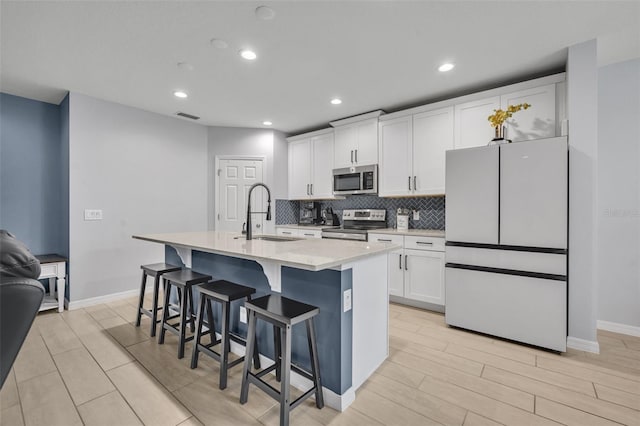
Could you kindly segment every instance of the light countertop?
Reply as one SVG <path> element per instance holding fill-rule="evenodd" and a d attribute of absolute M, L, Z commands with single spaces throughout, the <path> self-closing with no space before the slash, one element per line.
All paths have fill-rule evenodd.
<path fill-rule="evenodd" d="M 293 241 L 275 241 L 255 240 L 247 241 L 244 235 L 234 232 L 203 231 L 199 232 L 134 235 L 134 239 L 153 242 L 200 251 L 247 259 L 262 261 L 274 261 L 286 266 L 313 271 L 317 271 L 334 267 L 359 260 L 373 255 L 382 254 L 400 248 L 392 244 L 326 239 L 301 239 Z"/>

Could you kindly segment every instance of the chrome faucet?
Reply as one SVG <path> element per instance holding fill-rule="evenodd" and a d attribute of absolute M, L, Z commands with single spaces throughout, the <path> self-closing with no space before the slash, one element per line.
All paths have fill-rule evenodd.
<path fill-rule="evenodd" d="M 252 240 L 252 232 L 251 215 L 254 213 L 266 214 L 266 220 L 271 220 L 271 196 L 269 188 L 265 184 L 261 183 L 256 183 L 251 186 L 248 192 L 247 208 L 246 229 L 246 240 Z M 251 195 L 253 190 L 258 186 L 262 186 L 267 190 L 268 196 L 268 204 L 266 212 L 251 212 Z"/>

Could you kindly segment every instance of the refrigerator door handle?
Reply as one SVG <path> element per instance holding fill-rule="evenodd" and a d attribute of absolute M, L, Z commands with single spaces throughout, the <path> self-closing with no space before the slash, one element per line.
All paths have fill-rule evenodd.
<path fill-rule="evenodd" d="M 472 265 L 452 263 L 446 263 L 445 266 L 447 268 L 468 270 L 482 272 L 525 277 L 550 280 L 559 281 L 567 281 L 567 276 L 565 275 L 553 274 L 518 270 L 507 269 Z"/>

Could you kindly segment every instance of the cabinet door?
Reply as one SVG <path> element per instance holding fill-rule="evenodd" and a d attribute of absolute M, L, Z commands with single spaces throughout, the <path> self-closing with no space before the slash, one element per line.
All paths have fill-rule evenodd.
<path fill-rule="evenodd" d="M 446 151 L 446 206 L 445 215 L 446 237 L 447 241 L 498 244 L 499 208 L 499 147 L 493 146 Z"/>
<path fill-rule="evenodd" d="M 355 163 L 359 165 L 369 165 L 378 163 L 378 118 L 366 120 L 356 124 L 356 130 L 357 144 L 354 159 Z"/>
<path fill-rule="evenodd" d="M 388 280 L 389 294 L 400 297 L 404 297 L 404 272 L 403 268 L 404 262 L 403 250 L 399 249 L 389 253 L 388 256 Z"/>
<path fill-rule="evenodd" d="M 353 125 L 337 126 L 334 131 L 335 138 L 334 157 L 333 168 L 337 168 L 350 167 L 355 165 L 355 151 L 357 147 L 357 128 Z"/>
<path fill-rule="evenodd" d="M 301 140 L 289 143 L 289 174 L 288 178 L 289 188 L 289 199 L 306 199 L 310 198 L 309 193 L 309 186 L 311 182 L 311 177 L 310 173 L 311 167 L 311 146 L 310 139 Z"/>
<path fill-rule="evenodd" d="M 455 106 L 455 149 L 482 146 L 486 146 L 495 136 L 495 132 L 488 120 L 488 117 L 493 114 L 493 109 L 500 109 L 500 97 L 496 96 L 491 98 L 464 103 Z"/>
<path fill-rule="evenodd" d="M 447 150 L 453 149 L 454 133 L 453 122 L 454 112 L 453 107 L 450 107 L 418 114 L 413 116 L 413 174 L 415 178 L 413 189 L 415 195 L 425 195 L 444 194 L 445 188 L 445 154 Z"/>
<path fill-rule="evenodd" d="M 410 195 L 412 182 L 411 161 L 412 117 L 408 116 L 380 122 L 379 127 L 380 142 L 379 145 L 379 173 L 378 177 L 379 187 L 379 196 L 387 196 Z"/>
<path fill-rule="evenodd" d="M 515 105 L 523 103 L 528 103 L 532 105 L 530 109 L 518 111 L 506 123 L 507 130 L 506 137 L 514 142 L 519 141 L 546 138 L 550 138 L 556 136 L 556 84 L 552 84 L 544 86 L 520 91 L 501 96 L 501 108 L 505 109 L 510 105 Z"/>
<path fill-rule="evenodd" d="M 500 149 L 500 244 L 565 249 L 567 244 L 568 151 L 567 142 L 565 137 L 547 139 L 502 145 Z"/>
<path fill-rule="evenodd" d="M 411 299 L 441 305 L 445 305 L 444 282 L 444 252 L 426 251 L 405 249 L 405 297 Z"/>
<path fill-rule="evenodd" d="M 332 131 L 331 133 L 313 137 L 311 141 L 313 165 L 312 170 L 311 189 L 310 187 L 311 198 L 333 198 L 332 183 L 333 176 L 332 174 L 334 155 L 334 135 Z"/>

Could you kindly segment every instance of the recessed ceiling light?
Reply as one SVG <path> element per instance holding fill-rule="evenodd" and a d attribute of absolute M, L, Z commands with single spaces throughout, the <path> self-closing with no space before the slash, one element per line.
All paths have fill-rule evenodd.
<path fill-rule="evenodd" d="M 270 20 L 274 18 L 275 16 L 275 11 L 272 9 L 266 6 L 260 6 L 255 9 L 255 14 L 257 18 L 264 20 Z"/>
<path fill-rule="evenodd" d="M 455 66 L 454 64 L 450 63 L 444 63 L 437 69 L 441 72 L 446 72 L 452 70 Z"/>
<path fill-rule="evenodd" d="M 265 122 L 264 120 L 262 124 L 266 126 L 271 126 L 273 123 L 270 121 L 266 120 Z"/>
<path fill-rule="evenodd" d="M 194 66 L 191 64 L 187 62 L 178 62 L 177 65 L 177 67 L 183 70 L 192 71 L 194 70 Z"/>
<path fill-rule="evenodd" d="M 332 105 L 338 105 L 342 103 L 342 100 L 338 98 L 335 98 L 330 101 Z"/>
<path fill-rule="evenodd" d="M 224 49 L 228 47 L 228 43 L 226 41 L 219 39 L 214 38 L 210 40 L 210 44 L 214 47 L 220 49 Z"/>
<path fill-rule="evenodd" d="M 174 91 L 174 96 L 180 98 L 187 98 L 188 96 L 186 92 L 182 91 L 178 90 L 180 91 Z"/>
<path fill-rule="evenodd" d="M 255 60 L 257 57 L 256 53 L 250 50 L 242 50 L 238 53 L 245 59 L 250 60 Z"/>

